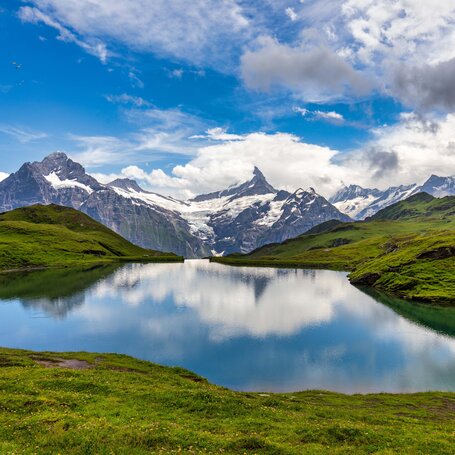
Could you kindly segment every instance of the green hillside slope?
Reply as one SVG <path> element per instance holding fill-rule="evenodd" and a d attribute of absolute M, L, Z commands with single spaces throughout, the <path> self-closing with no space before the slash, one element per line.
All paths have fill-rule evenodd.
<path fill-rule="evenodd" d="M 0 214 L 0 270 L 18 269 L 40 267 L 66 266 L 83 265 L 93 263 L 126 261 L 126 260 L 149 261 L 173 261 L 182 259 L 170 253 L 163 253 L 151 250 L 147 250 L 132 244 L 119 235 L 79 211 L 70 208 L 53 205 L 35 205 Z"/>
<path fill-rule="evenodd" d="M 385 209 L 366 221 L 353 223 L 342 223 L 326 227 L 319 232 L 306 234 L 281 244 L 267 245 L 247 255 L 223 258 L 215 258 L 212 260 L 232 264 L 288 266 L 323 268 L 351 271 L 350 277 L 351 283 L 367 285 L 410 299 L 450 304 L 455 304 L 455 197 L 436 199 L 423 193 Z"/>
<path fill-rule="evenodd" d="M 345 395 L 322 391 L 310 391 L 278 394 L 268 393 L 236 392 L 210 384 L 203 378 L 180 368 L 169 368 L 115 354 L 63 353 L 45 353 L 0 349 L 0 453 L 5 454 L 111 454 L 179 454 L 283 454 L 452 454 L 455 441 L 453 425 L 455 415 L 455 393 L 433 392 L 414 394 L 395 394 Z"/>

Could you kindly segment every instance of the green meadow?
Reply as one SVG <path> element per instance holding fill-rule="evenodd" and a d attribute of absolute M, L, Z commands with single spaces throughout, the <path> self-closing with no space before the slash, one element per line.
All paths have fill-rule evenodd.
<path fill-rule="evenodd" d="M 180 368 L 169 368 L 116 354 L 60 353 L 45 353 L 0 349 L 0 453 L 54 453 L 77 454 L 143 453 L 316 454 L 320 453 L 349 454 L 452 454 L 455 443 L 455 394 L 436 392 L 413 394 L 346 395 L 322 391 L 311 391 L 281 394 L 236 392 L 210 384 L 205 379 Z"/>
<path fill-rule="evenodd" d="M 455 304 L 455 197 L 436 199 L 422 193 L 407 200 L 394 205 L 380 212 L 366 221 L 351 223 L 328 222 L 303 235 L 280 244 L 267 245 L 246 255 L 233 255 L 223 258 L 212 258 L 213 261 L 234 265 L 246 265 L 321 268 L 350 271 L 349 278 L 353 284 L 371 286 L 403 298 L 448 305 Z"/>
<path fill-rule="evenodd" d="M 44 206 L 36 205 L 0 214 L 0 270 L 28 269 L 46 267 L 62 267 L 85 266 L 97 263 L 108 263 L 124 261 L 181 261 L 181 258 L 171 253 L 162 253 L 157 251 L 144 249 L 133 244 L 111 230 L 82 213 L 74 209 L 53 205 Z"/>

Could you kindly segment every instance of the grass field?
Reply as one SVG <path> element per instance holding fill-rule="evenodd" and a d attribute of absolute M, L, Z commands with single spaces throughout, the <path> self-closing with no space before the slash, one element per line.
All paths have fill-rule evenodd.
<path fill-rule="evenodd" d="M 280 244 L 267 245 L 247 255 L 234 255 L 224 258 L 213 258 L 214 261 L 230 264 L 320 268 L 351 271 L 350 279 L 353 284 L 369 285 L 404 298 L 451 305 L 455 304 L 455 197 L 435 199 L 427 195 L 419 195 L 409 200 L 401 202 L 384 210 L 368 221 L 352 223 L 328 223 L 326 231 L 322 225 L 312 232 Z"/>
<path fill-rule="evenodd" d="M 103 263 L 125 261 L 181 261 L 181 258 L 171 253 L 162 253 L 157 251 L 144 249 L 129 242 L 119 235 L 79 211 L 69 208 L 52 205 L 47 206 L 37 205 L 0 214 L 0 270 L 23 269 L 42 267 L 54 267 L 87 265 L 95 263 Z"/>
<path fill-rule="evenodd" d="M 0 349 L 0 453 L 75 453 L 145 453 L 319 454 L 366 454 L 370 453 L 393 454 L 452 454 L 455 443 L 455 394 L 438 392 L 403 395 L 384 394 L 364 395 L 345 395 L 321 391 L 280 394 L 235 392 L 210 384 L 201 377 L 180 368 L 169 368 L 115 354 L 55 354 Z"/>

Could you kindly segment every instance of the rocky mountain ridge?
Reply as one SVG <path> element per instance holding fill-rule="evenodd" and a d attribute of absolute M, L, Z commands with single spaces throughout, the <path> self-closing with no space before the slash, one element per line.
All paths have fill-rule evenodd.
<path fill-rule="evenodd" d="M 436 197 L 452 196 L 455 195 L 455 177 L 451 176 L 447 177 L 442 177 L 433 175 L 422 185 L 414 184 L 391 187 L 385 190 L 363 188 L 357 185 L 344 186 L 328 200 L 339 210 L 356 220 L 361 220 L 374 215 L 381 210 L 403 200 L 404 200 L 418 193 L 424 192 Z"/>
<path fill-rule="evenodd" d="M 54 153 L 40 162 L 25 163 L 19 170 L 0 182 L 0 212 L 34 204 L 55 204 L 72 207 L 82 211 L 120 234 L 132 242 L 141 246 L 163 251 L 170 251 L 186 257 L 199 257 L 237 252 L 248 252 L 267 243 L 280 242 L 303 233 L 318 224 L 333 219 L 344 221 L 351 220 L 312 189 L 298 189 L 293 193 L 273 188 L 258 168 L 254 168 L 252 180 L 221 191 L 199 196 L 189 201 L 182 201 L 144 190 L 132 179 L 118 179 L 106 185 L 102 184 L 86 173 L 84 168 L 61 153 Z"/>

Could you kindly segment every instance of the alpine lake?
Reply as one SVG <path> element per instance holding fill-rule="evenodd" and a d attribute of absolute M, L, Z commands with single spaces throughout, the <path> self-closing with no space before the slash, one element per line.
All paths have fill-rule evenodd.
<path fill-rule="evenodd" d="M 359 289 L 349 283 L 346 273 L 321 270 L 233 267 L 202 260 L 188 260 L 180 264 L 123 264 L 93 267 L 89 269 L 66 269 L 0 274 L 0 346 L 45 351 L 80 351 L 121 353 L 169 366 L 181 366 L 207 378 L 210 382 L 236 390 L 247 391 L 281 392 L 320 389 L 347 393 L 443 391 L 455 391 L 455 309 L 437 307 L 400 300 L 369 289 Z"/>

